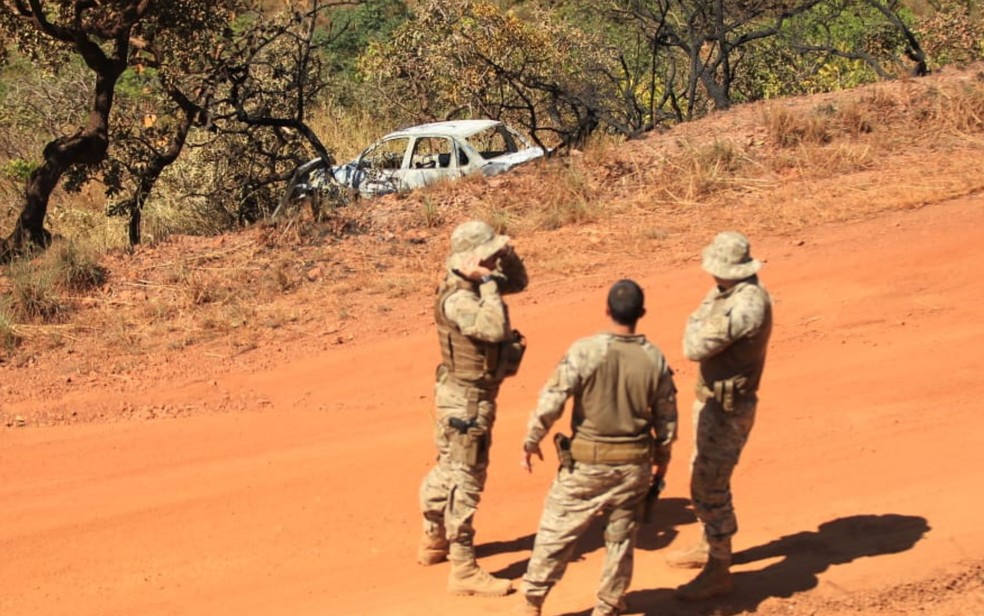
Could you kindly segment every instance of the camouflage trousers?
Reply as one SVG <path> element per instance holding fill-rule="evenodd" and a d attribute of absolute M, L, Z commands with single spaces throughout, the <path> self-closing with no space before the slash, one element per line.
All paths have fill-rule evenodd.
<path fill-rule="evenodd" d="M 632 579 L 637 523 L 643 501 L 651 480 L 651 466 L 647 464 L 632 464 L 612 465 L 575 463 L 573 470 L 561 469 L 551 485 L 540 521 L 530 561 L 522 582 L 522 592 L 529 597 L 544 597 L 561 578 L 573 556 L 576 543 L 599 513 L 608 516 L 605 537 L 606 554 L 598 594 L 598 605 L 607 612 L 622 608 L 622 599 Z"/>
<path fill-rule="evenodd" d="M 473 520 L 486 482 L 495 413 L 495 391 L 477 391 L 442 377 L 438 380 L 435 390 L 436 412 L 434 438 L 437 450 L 436 464 L 425 476 L 419 491 L 419 498 L 423 519 L 424 532 L 431 536 L 444 536 L 453 544 L 472 546 L 474 534 Z M 474 425 L 464 434 L 449 423 L 452 417 L 467 423 L 474 419 Z"/>
<path fill-rule="evenodd" d="M 694 430 L 696 443 L 691 463 L 691 497 L 696 515 L 703 527 L 703 531 L 713 557 L 726 559 L 731 557 L 731 539 L 738 530 L 731 489 L 731 477 L 754 424 L 757 403 L 755 399 L 738 401 L 733 412 L 726 412 L 713 398 L 705 402 L 695 401 L 693 407 Z"/>

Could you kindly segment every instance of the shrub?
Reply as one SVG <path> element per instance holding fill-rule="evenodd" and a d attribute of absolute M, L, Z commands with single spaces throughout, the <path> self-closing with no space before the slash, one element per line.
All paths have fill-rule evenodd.
<path fill-rule="evenodd" d="M 15 320 L 8 299 L 4 298 L 0 300 L 0 349 L 7 353 L 13 351 L 22 339 L 15 329 Z"/>
<path fill-rule="evenodd" d="M 59 285 L 66 289 L 76 291 L 82 291 L 100 286 L 105 282 L 107 274 L 106 269 L 97 262 L 95 251 L 91 248 L 72 241 L 59 242 L 51 248 L 46 256 L 50 261 Z"/>
<path fill-rule="evenodd" d="M 21 260 L 13 263 L 10 267 L 9 275 L 13 300 L 16 311 L 26 319 L 47 322 L 54 321 L 64 312 L 65 306 L 57 287 L 57 276 L 53 269 L 41 266 L 29 260 Z"/>
<path fill-rule="evenodd" d="M 817 114 L 803 115 L 795 114 L 783 107 L 771 107 L 767 113 L 765 122 L 771 141 L 780 147 L 791 147 L 805 144 L 814 145 L 822 145 L 830 142 L 832 138 L 830 127 L 830 113 L 823 111 Z"/>

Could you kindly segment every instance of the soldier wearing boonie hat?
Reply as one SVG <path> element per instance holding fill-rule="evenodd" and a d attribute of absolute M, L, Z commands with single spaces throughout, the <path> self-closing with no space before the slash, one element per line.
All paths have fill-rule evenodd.
<path fill-rule="evenodd" d="M 435 315 L 441 352 L 435 388 L 437 463 L 424 478 L 419 492 L 424 530 L 417 556 L 419 564 L 434 565 L 448 559 L 451 564 L 447 590 L 453 594 L 495 596 L 506 595 L 511 589 L 511 581 L 493 577 L 476 565 L 473 520 L 486 480 L 492 431 L 496 412 L 496 398 L 502 381 L 516 372 L 526 341 L 512 328 L 503 295 L 524 290 L 528 282 L 525 267 L 511 246 L 509 236 L 498 234 L 485 221 L 473 220 L 457 225 L 451 236 L 451 249 L 435 303 Z"/>
<path fill-rule="evenodd" d="M 770 296 L 756 278 L 763 262 L 752 258 L 748 238 L 737 231 L 726 231 L 716 235 L 702 251 L 702 268 L 714 277 L 716 283 L 687 322 L 684 334 L 684 355 L 700 365 L 693 408 L 694 417 L 695 449 L 691 465 L 691 499 L 703 533 L 695 546 L 669 555 L 667 560 L 672 567 L 703 568 L 696 578 L 676 589 L 675 596 L 683 601 L 699 601 L 731 592 L 734 584 L 729 571 L 732 553 L 732 538 L 738 529 L 732 501 L 731 477 L 754 423 L 758 399 L 757 395 L 772 327 L 772 304 Z"/>
<path fill-rule="evenodd" d="M 511 238 L 506 235 L 496 234 L 490 225 L 480 220 L 473 220 L 459 225 L 453 232 L 451 238 L 451 253 L 448 259 L 449 270 L 460 270 L 470 260 L 484 261 L 504 250 L 510 244 Z"/>
<path fill-rule="evenodd" d="M 749 240 L 742 234 L 734 231 L 726 231 L 718 234 L 709 245 L 705 247 L 702 253 L 702 268 L 716 278 L 724 280 L 743 280 L 757 273 L 762 265 L 760 261 L 751 257 Z"/>

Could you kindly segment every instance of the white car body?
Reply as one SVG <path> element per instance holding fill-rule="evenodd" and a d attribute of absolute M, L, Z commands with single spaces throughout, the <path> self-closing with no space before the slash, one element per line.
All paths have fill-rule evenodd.
<path fill-rule="evenodd" d="M 544 155 L 544 149 L 530 145 L 528 140 L 516 131 L 497 120 L 462 120 L 430 123 L 411 127 L 388 134 L 368 147 L 355 159 L 345 164 L 332 167 L 331 172 L 337 182 L 367 197 L 417 189 L 443 181 L 476 174 L 492 176 Z M 325 185 L 324 169 L 311 162 L 301 167 L 307 167 L 310 176 L 297 187 L 316 189 Z"/>

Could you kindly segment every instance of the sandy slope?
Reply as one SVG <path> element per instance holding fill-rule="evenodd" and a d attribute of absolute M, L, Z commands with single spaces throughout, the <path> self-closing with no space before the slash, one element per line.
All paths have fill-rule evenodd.
<path fill-rule="evenodd" d="M 518 598 L 479 600 L 445 595 L 446 565 L 423 569 L 412 562 L 418 528 L 416 490 L 433 457 L 430 441 L 431 379 L 437 353 L 425 310 L 404 336 L 329 348 L 310 358 L 204 380 L 160 377 L 134 383 L 132 397 L 209 406 L 237 397 L 250 412 L 26 429 L 0 428 L 0 615 L 227 614 L 507 614 Z M 814 229 L 791 238 L 752 237 L 754 253 L 768 262 L 761 276 L 776 300 L 776 328 L 762 393 L 760 416 L 735 484 L 741 530 L 736 540 L 738 592 L 726 601 L 695 607 L 678 605 L 668 591 L 689 576 L 664 566 L 661 550 L 694 538 L 695 524 L 685 496 L 691 429 L 685 421 L 658 522 L 642 530 L 629 613 L 696 614 L 984 613 L 980 478 L 984 455 L 981 412 L 984 358 L 984 281 L 979 277 L 984 241 L 984 196 L 977 196 L 862 222 Z M 688 411 L 695 370 L 680 355 L 681 324 L 711 283 L 693 260 L 682 267 L 640 260 L 532 288 L 512 301 L 513 318 L 532 343 L 524 370 L 503 389 L 488 490 L 477 520 L 482 565 L 516 580 L 523 572 L 553 463 L 549 458 L 529 476 L 518 466 L 524 423 L 543 379 L 572 340 L 604 327 L 602 304 L 607 284 L 624 274 L 637 278 L 648 291 L 650 312 L 642 328 L 668 355 L 677 373 L 683 415 Z M 547 613 L 580 613 L 590 608 L 603 551 L 597 531 L 581 544 L 579 557 L 549 600 Z M 113 406 L 116 392 L 86 392 L 85 403 Z"/>

